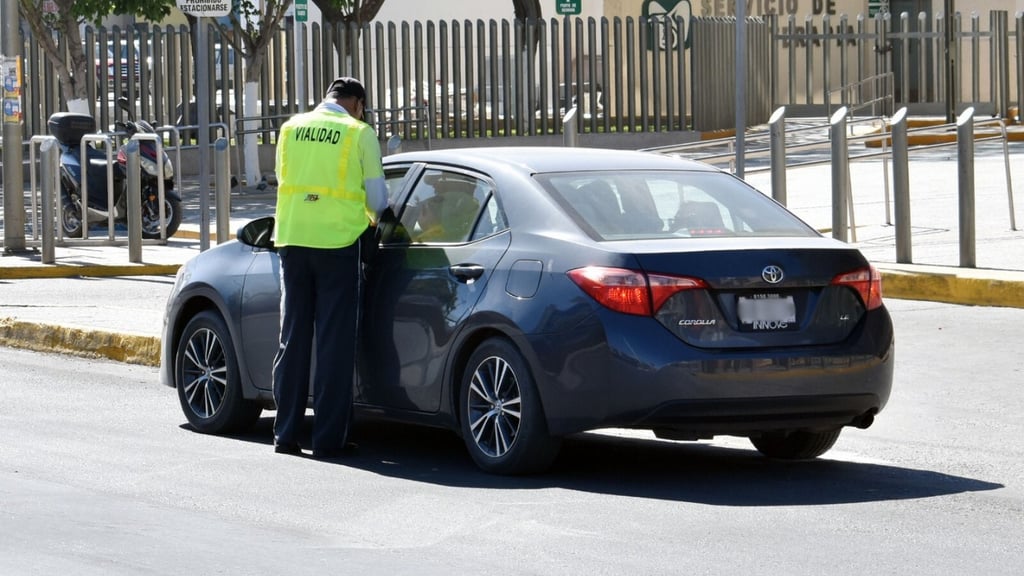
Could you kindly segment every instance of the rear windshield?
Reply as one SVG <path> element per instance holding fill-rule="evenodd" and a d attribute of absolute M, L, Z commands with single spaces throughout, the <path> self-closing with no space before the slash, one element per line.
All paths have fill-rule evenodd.
<path fill-rule="evenodd" d="M 596 240 L 612 240 L 723 236 L 767 237 L 772 236 L 816 236 L 817 232 L 768 197 L 729 174 L 717 172 L 677 171 L 604 171 L 543 174 L 534 176 L 583 230 Z"/>

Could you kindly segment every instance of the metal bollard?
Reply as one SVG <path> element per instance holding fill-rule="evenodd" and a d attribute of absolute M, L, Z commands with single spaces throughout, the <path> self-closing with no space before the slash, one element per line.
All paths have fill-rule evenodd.
<path fill-rule="evenodd" d="M 959 234 L 960 266 L 974 268 L 976 264 L 975 246 L 976 242 L 975 207 L 974 152 L 974 107 L 969 107 L 957 118 L 958 178 Z"/>
<path fill-rule="evenodd" d="M 830 120 L 831 157 L 832 175 L 832 237 L 844 242 L 848 242 L 848 206 L 850 177 L 847 138 L 847 107 L 843 106 L 833 114 Z"/>
<path fill-rule="evenodd" d="M 217 215 L 216 232 L 216 239 L 218 244 L 228 242 L 230 235 L 230 180 L 229 147 L 227 139 L 223 137 L 217 139 L 214 145 L 215 202 Z"/>
<path fill-rule="evenodd" d="M 785 117 L 785 107 L 779 107 L 772 115 L 769 120 L 770 132 L 770 155 L 772 198 L 784 206 L 787 202 L 786 156 Z"/>
<path fill-rule="evenodd" d="M 41 187 L 42 201 L 42 217 L 41 262 L 45 264 L 55 264 L 55 226 L 56 206 L 60 200 L 59 160 L 60 160 L 59 148 L 55 138 L 49 137 L 40 144 L 41 160 L 40 168 L 42 175 Z M 35 192 L 33 183 L 33 194 Z"/>
<path fill-rule="evenodd" d="M 82 208 L 82 228 L 81 239 L 88 239 L 89 235 L 88 207 L 88 168 L 89 164 L 88 143 L 97 142 L 103 145 L 106 153 L 106 178 L 107 206 L 115 206 L 115 193 L 113 172 L 115 160 L 114 142 L 109 135 L 101 133 L 97 134 L 87 134 L 83 136 L 80 145 L 80 157 L 82 165 L 80 187 L 80 197 Z M 113 241 L 115 237 L 115 218 L 113 210 L 108 210 L 107 226 L 108 230 L 108 240 Z"/>
<path fill-rule="evenodd" d="M 574 106 L 567 112 L 563 118 L 563 144 L 567 147 L 578 147 L 578 138 L 576 122 L 577 107 Z"/>
<path fill-rule="evenodd" d="M 129 250 L 129 261 L 133 263 L 142 263 L 142 233 L 141 210 L 141 183 L 140 160 L 140 145 L 138 140 L 132 138 L 125 147 L 127 158 L 127 172 L 126 187 L 128 240 Z"/>
<path fill-rule="evenodd" d="M 912 263 L 911 218 L 911 209 L 909 183 L 909 169 L 907 108 L 903 107 L 891 119 L 894 201 L 895 221 L 896 257 L 898 263 Z"/>

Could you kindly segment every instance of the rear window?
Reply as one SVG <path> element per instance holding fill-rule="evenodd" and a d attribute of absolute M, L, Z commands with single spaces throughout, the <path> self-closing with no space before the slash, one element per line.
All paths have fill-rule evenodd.
<path fill-rule="evenodd" d="M 534 176 L 583 230 L 596 240 L 612 240 L 723 236 L 765 237 L 770 236 L 816 236 L 817 232 L 766 196 L 733 176 L 719 172 L 675 171 L 616 172 L 584 172 L 541 174 Z"/>

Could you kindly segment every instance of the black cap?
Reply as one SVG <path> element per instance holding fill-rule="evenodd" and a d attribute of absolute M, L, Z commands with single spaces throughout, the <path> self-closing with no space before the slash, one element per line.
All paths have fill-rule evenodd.
<path fill-rule="evenodd" d="M 326 98 L 332 98 L 339 99 L 347 97 L 354 97 L 360 100 L 365 100 L 366 92 L 362 83 L 357 79 L 350 77 L 339 77 L 332 82 L 326 93 Z"/>

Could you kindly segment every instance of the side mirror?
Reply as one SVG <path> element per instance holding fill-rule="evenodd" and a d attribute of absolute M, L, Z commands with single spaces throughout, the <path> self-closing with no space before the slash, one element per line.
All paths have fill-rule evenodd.
<path fill-rule="evenodd" d="M 246 245 L 261 249 L 274 250 L 275 248 L 272 238 L 275 223 L 275 219 L 272 215 L 253 220 L 241 227 L 236 234 L 238 241 Z"/>
<path fill-rule="evenodd" d="M 134 113 L 132 109 L 130 101 L 126 97 L 122 96 L 117 98 L 117 106 L 127 113 L 129 120 L 134 121 Z"/>

